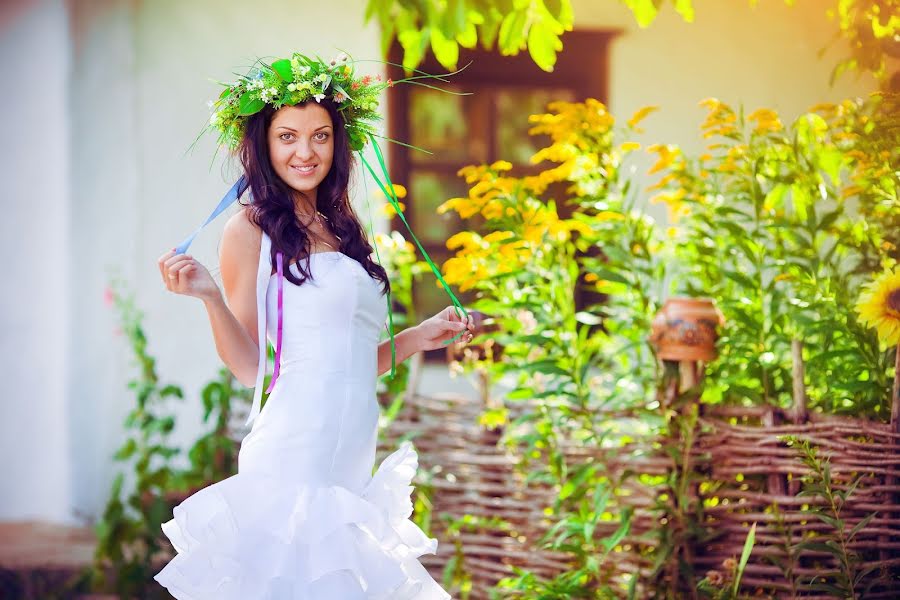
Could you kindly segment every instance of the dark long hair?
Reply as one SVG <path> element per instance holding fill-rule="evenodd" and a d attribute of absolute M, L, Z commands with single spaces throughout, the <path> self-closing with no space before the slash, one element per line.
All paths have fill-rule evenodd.
<path fill-rule="evenodd" d="M 245 205 L 250 219 L 270 237 L 272 242 L 270 256 L 274 265 L 277 251 L 281 251 L 285 259 L 284 277 L 297 286 L 312 278 L 309 271 L 310 237 L 295 213 L 294 191 L 277 175 L 271 163 L 268 148 L 268 132 L 275 110 L 271 105 L 266 105 L 261 111 L 247 118 L 245 130 L 238 152 L 249 187 L 252 202 Z M 362 226 L 349 200 L 348 188 L 353 159 L 342 117 L 330 99 L 325 99 L 320 103 L 328 112 L 332 120 L 334 149 L 332 167 L 318 187 L 316 197 L 316 209 L 326 217 L 334 234 L 340 238 L 340 251 L 359 262 L 372 278 L 382 282 L 382 292 L 386 294 L 391 287 L 385 269 L 371 258 L 373 248 L 367 239 Z M 301 274 L 299 279 L 288 267 L 293 258 Z"/>

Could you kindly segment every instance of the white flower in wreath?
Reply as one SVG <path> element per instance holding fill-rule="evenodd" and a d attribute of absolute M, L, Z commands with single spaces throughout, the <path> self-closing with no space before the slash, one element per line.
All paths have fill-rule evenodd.
<path fill-rule="evenodd" d="M 319 103 L 322 102 L 320 101 L 326 97 L 327 96 L 323 93 L 319 93 L 314 95 L 315 100 Z"/>

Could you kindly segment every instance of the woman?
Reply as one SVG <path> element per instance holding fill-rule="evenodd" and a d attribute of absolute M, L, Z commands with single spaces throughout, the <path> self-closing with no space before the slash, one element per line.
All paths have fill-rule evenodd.
<path fill-rule="evenodd" d="M 174 518 L 161 526 L 179 553 L 154 577 L 178 599 L 449 599 L 418 561 L 419 555 L 436 552 L 437 541 L 426 536 L 411 520 L 410 483 L 418 464 L 416 453 L 407 442 L 383 461 L 373 476 L 379 405 L 375 396 L 376 377 L 392 367 L 391 342 L 378 342 L 388 312 L 384 296 L 390 287 L 385 270 L 369 257 L 373 250 L 350 203 L 347 189 L 352 160 L 353 128 L 360 124 L 352 103 L 364 101 L 363 82 L 335 69 L 347 60 L 326 64 L 296 56 L 271 87 L 259 87 L 251 77 L 234 86 L 234 104 L 257 111 L 237 110 L 232 117 L 240 120 L 239 155 L 253 200 L 227 221 L 219 251 L 224 296 L 205 267 L 188 255 L 171 250 L 159 258 L 160 273 L 168 291 L 202 298 L 208 312 L 219 356 L 242 384 L 257 386 L 251 430 L 241 443 L 238 474 L 198 491 L 174 509 Z M 460 333 L 467 342 L 473 336 L 470 321 L 449 308 L 396 336 L 396 360 L 404 360 L 414 353 L 437 348 Z M 276 343 L 276 364 L 265 409 L 256 414 L 265 366 L 265 334 Z M 275 101 L 249 106 L 248 86 Z M 234 135 L 234 123 L 219 120 L 219 130 Z M 327 83 L 316 71 L 336 74 Z M 345 87 L 360 92 L 354 102 Z"/>

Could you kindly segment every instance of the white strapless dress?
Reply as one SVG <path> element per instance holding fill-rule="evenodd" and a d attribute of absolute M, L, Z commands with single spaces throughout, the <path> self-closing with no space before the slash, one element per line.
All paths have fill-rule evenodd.
<path fill-rule="evenodd" d="M 263 411 L 258 410 L 266 364 L 263 347 L 254 405 L 251 411 L 252 428 L 241 443 L 238 474 L 196 492 L 174 508 L 174 518 L 161 526 L 178 553 L 154 578 L 179 600 L 265 600 L 450 599 L 418 561 L 419 555 L 436 552 L 437 543 L 411 521 L 411 482 L 418 465 L 415 451 L 407 441 L 383 461 L 373 475 L 379 408 L 376 397 L 377 347 L 388 309 L 379 285 L 357 261 L 339 252 L 324 252 L 310 257 L 311 280 L 298 287 L 283 279 L 283 331 L 280 371 Z M 271 273 L 270 238 L 263 232 L 257 281 L 259 325 L 271 341 L 277 338 L 277 275 Z"/>

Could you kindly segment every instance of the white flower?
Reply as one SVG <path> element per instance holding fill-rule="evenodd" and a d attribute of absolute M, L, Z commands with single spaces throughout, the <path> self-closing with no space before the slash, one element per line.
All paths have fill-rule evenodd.
<path fill-rule="evenodd" d="M 315 79 L 315 81 L 321 82 L 325 82 L 328 78 L 329 77 L 325 74 L 323 73 L 318 75 Z"/>
<path fill-rule="evenodd" d="M 299 68 L 299 71 L 301 75 L 305 75 L 310 71 L 311 67 L 307 66 L 308 65 L 304 65 Z"/>
<path fill-rule="evenodd" d="M 315 94 L 314 97 L 317 102 L 321 102 L 321 100 L 325 98 L 325 94 L 321 93 L 317 94 Z"/>
<path fill-rule="evenodd" d="M 347 96 L 342 92 L 336 92 L 334 96 L 334 101 L 338 103 L 341 103 L 347 100 Z"/>
<path fill-rule="evenodd" d="M 292 83 L 291 83 L 287 86 L 288 88 L 288 90 L 292 92 L 296 91 L 297 87 L 296 84 Z"/>

